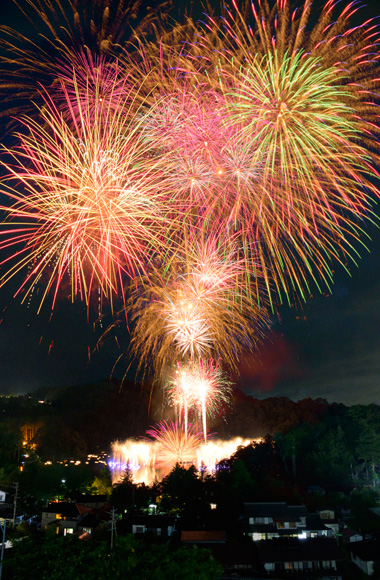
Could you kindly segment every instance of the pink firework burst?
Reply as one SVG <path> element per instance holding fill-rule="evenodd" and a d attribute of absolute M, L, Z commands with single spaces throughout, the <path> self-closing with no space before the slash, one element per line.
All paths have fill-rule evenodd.
<path fill-rule="evenodd" d="M 190 424 L 185 427 L 182 423 L 162 421 L 156 427 L 152 428 L 146 432 L 150 439 L 157 444 L 155 465 L 158 470 L 168 473 L 175 464 L 196 464 L 197 456 L 197 451 L 202 441 L 202 433 L 198 431 L 195 425 Z"/>

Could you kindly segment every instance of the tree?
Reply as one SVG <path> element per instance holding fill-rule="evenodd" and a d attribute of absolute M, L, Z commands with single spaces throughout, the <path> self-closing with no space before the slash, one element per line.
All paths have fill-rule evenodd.
<path fill-rule="evenodd" d="M 122 479 L 114 486 L 111 495 L 111 503 L 121 510 L 126 510 L 131 507 L 134 503 L 135 484 L 133 482 L 133 477 L 132 472 L 127 468 L 123 473 Z"/>
<path fill-rule="evenodd" d="M 136 575 L 135 580 L 143 578 L 154 580 L 169 580 L 173 579 L 190 580 L 215 580 L 219 579 L 223 568 L 215 561 L 208 550 L 198 548 L 194 546 L 182 546 L 174 550 L 170 549 L 167 545 L 154 545 L 144 554 L 144 558 L 140 560 L 140 576 Z"/>
<path fill-rule="evenodd" d="M 105 495 L 110 498 L 113 490 L 111 473 L 109 468 L 106 464 L 101 470 L 99 475 L 95 476 L 94 480 L 89 488 L 89 492 L 94 494 Z"/>
<path fill-rule="evenodd" d="M 371 477 L 374 487 L 378 478 L 375 468 L 380 465 L 380 433 L 371 426 L 369 425 L 363 425 L 363 429 L 359 435 L 356 448 L 355 450 L 358 458 L 364 460 L 367 480 L 369 479 L 368 464 L 371 466 Z"/>
<path fill-rule="evenodd" d="M 339 425 L 337 428 L 326 432 L 316 443 L 312 452 L 308 454 L 309 467 L 311 471 L 315 476 L 317 482 L 323 485 L 331 483 L 347 483 L 351 477 L 351 468 L 353 457 L 345 442 L 345 437 L 342 429 Z"/>
<path fill-rule="evenodd" d="M 150 546 L 138 541 L 131 535 L 124 537 L 117 536 L 112 551 L 108 541 L 98 541 L 84 542 L 75 537 L 59 537 L 54 534 L 44 534 L 30 538 L 26 538 L 15 546 L 4 562 L 4 580 L 62 580 L 112 580 L 116 579 L 141 580 L 168 580 L 178 578 L 182 580 L 217 580 L 221 573 L 221 568 L 212 557 L 209 551 L 186 546 L 174 549 L 165 544 L 163 545 Z"/>
<path fill-rule="evenodd" d="M 187 469 L 177 463 L 172 470 L 163 480 L 161 486 L 161 494 L 160 509 L 172 513 L 176 513 L 188 511 L 194 514 L 201 510 L 204 506 L 202 495 L 203 488 L 202 481 L 198 476 L 196 468 L 192 465 Z"/>
<path fill-rule="evenodd" d="M 353 491 L 350 497 L 350 508 L 353 518 L 352 526 L 356 529 L 360 530 L 363 533 L 375 531 L 379 530 L 379 519 L 370 510 L 370 508 L 379 506 L 380 500 L 380 496 L 378 492 L 372 489 L 364 488 L 362 489 Z"/>

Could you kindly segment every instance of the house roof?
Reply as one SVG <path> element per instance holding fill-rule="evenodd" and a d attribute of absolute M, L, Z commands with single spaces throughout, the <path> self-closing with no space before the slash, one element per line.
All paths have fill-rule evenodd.
<path fill-rule="evenodd" d="M 104 504 L 107 500 L 107 496 L 105 495 L 98 495 L 85 494 L 78 496 L 76 499 L 76 503 L 81 504 L 92 503 L 100 503 Z"/>
<path fill-rule="evenodd" d="M 185 530 L 181 532 L 181 542 L 208 543 L 213 543 L 226 542 L 226 532 L 218 530 L 214 531 L 208 530 Z"/>
<path fill-rule="evenodd" d="M 60 514 L 66 517 L 74 516 L 76 517 L 80 514 L 77 504 L 70 502 L 55 502 L 50 504 L 43 510 L 42 514 L 47 513 Z"/>
<path fill-rule="evenodd" d="M 325 525 L 323 520 L 320 518 L 319 514 L 311 514 L 307 516 L 306 517 L 306 529 L 310 531 L 318 531 L 329 530 L 329 528 Z"/>
<path fill-rule="evenodd" d="M 293 506 L 289 505 L 285 502 L 251 502 L 249 503 L 244 503 L 244 514 L 248 517 L 271 517 L 277 520 L 282 520 L 295 521 L 308 515 L 308 511 L 305 505 L 301 505 Z"/>
<path fill-rule="evenodd" d="M 78 510 L 78 511 L 81 515 L 85 513 L 87 513 L 93 511 L 93 508 L 79 504 L 75 503 L 77 504 L 75 504 Z"/>
<path fill-rule="evenodd" d="M 320 538 L 300 540 L 296 539 L 288 539 L 281 538 L 277 539 L 267 540 L 260 541 L 256 543 L 262 560 L 265 563 L 269 562 L 273 563 L 280 562 L 299 561 L 342 560 L 343 558 L 335 540 L 330 538 Z"/>
<path fill-rule="evenodd" d="M 350 528 L 344 528 L 341 533 L 342 533 L 342 536 L 346 538 L 350 538 L 354 536 L 362 537 L 361 533 Z"/>

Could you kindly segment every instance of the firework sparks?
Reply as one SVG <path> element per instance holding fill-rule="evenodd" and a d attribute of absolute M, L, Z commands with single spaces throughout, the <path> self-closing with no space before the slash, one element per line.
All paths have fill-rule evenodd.
<path fill-rule="evenodd" d="M 122 442 L 117 441 L 111 444 L 112 459 L 108 464 L 113 476 L 113 481 L 116 482 L 121 479 L 127 470 L 131 473 L 135 483 L 145 482 L 149 484 L 153 482 L 155 470 L 154 469 L 154 446 L 148 442 L 139 440 L 130 439 Z"/>
<path fill-rule="evenodd" d="M 156 478 L 161 479 L 166 476 L 177 463 L 185 465 L 193 464 L 199 471 L 204 469 L 210 474 L 214 473 L 219 462 L 230 457 L 241 447 L 245 447 L 260 440 L 243 439 L 239 437 L 226 441 L 214 439 L 202 443 L 203 435 L 193 425 L 189 425 L 186 436 L 185 430 L 175 422 L 168 422 L 164 421 L 147 431 L 148 436 L 145 441 L 127 440 L 123 442 L 113 442 L 112 447 L 112 456 L 108 464 L 111 470 L 113 482 L 117 483 L 128 468 L 135 483 L 143 482 L 150 486 Z"/>
<path fill-rule="evenodd" d="M 358 11 L 354 1 L 341 10 L 336 0 L 328 0 L 317 16 L 312 10 L 312 1 L 300 0 L 299 10 L 292 10 L 287 0 L 246 2 L 241 8 L 224 8 L 221 23 L 210 17 L 200 35 L 189 18 L 187 43 L 181 43 L 176 34 L 187 28 L 179 26 L 154 46 L 141 36 L 122 53 L 120 63 L 109 53 L 142 3 L 105 2 L 101 0 L 91 3 L 91 10 L 75 10 L 88 4 L 69 1 L 67 14 L 59 3 L 56 8 L 67 24 L 58 31 L 53 4 L 39 0 L 31 7 L 47 27 L 49 46 L 55 49 L 50 62 L 42 52 L 36 60 L 34 44 L 17 34 L 14 42 L 27 43 L 24 51 L 4 39 L 2 45 L 9 51 L 2 61 L 7 73 L 2 88 L 17 87 L 17 97 L 43 96 L 43 105 L 31 116 L 20 119 L 19 146 L 5 151 L 7 176 L 0 188 L 8 200 L 1 207 L 9 216 L 2 226 L 0 249 L 9 253 L 2 261 L 4 283 L 24 268 L 29 272 L 19 291 L 29 295 L 37 283 L 44 282 L 41 305 L 52 289 L 54 306 L 60 288 L 68 279 L 72 299 L 78 296 L 87 301 L 95 285 L 107 299 L 121 294 L 131 325 L 131 355 L 138 359 L 138 370 L 152 368 L 154 374 L 161 377 L 178 362 L 178 380 L 168 393 L 184 415 L 184 434 L 188 434 L 188 414 L 198 414 L 206 441 L 206 414 L 217 413 L 230 395 L 217 360 L 236 370 L 240 353 L 253 348 L 268 325 L 267 306 L 300 295 L 304 300 L 312 282 L 331 284 L 333 262 L 345 265 L 355 255 L 365 222 L 372 219 L 371 199 L 378 196 L 380 78 L 378 74 L 380 33 L 371 21 L 351 28 L 348 19 Z M 43 72 L 42 89 L 30 84 L 37 71 Z M 181 438 L 182 425 L 160 428 Z M 13 82 L 8 78 L 17 65 Z M 2 29 L 7 39 L 13 31 Z"/>
<path fill-rule="evenodd" d="M 156 443 L 155 462 L 155 466 L 161 473 L 168 472 L 176 464 L 195 464 L 197 455 L 197 450 L 202 440 L 202 433 L 198 432 L 195 426 L 191 424 L 184 426 L 172 421 L 170 422 L 163 421 L 155 427 L 147 431 L 147 435 Z"/>

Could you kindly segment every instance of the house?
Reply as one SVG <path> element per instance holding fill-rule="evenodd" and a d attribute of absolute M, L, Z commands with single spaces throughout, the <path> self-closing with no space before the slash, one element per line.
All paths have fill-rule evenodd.
<path fill-rule="evenodd" d="M 319 515 L 325 526 L 331 530 L 334 537 L 339 533 L 339 524 L 337 518 L 336 518 L 334 510 L 330 509 L 324 509 L 320 510 L 316 510 Z"/>
<path fill-rule="evenodd" d="M 132 533 L 138 535 L 150 534 L 158 537 L 169 538 L 173 533 L 175 529 L 176 516 L 156 515 L 138 515 L 127 516 L 124 520 L 129 526 Z"/>
<path fill-rule="evenodd" d="M 95 529 L 102 521 L 111 519 L 108 511 L 111 506 L 99 500 L 96 504 L 103 504 L 103 508 L 95 508 L 90 505 L 84 505 L 72 502 L 53 502 L 42 512 L 41 525 L 41 529 L 45 531 L 50 527 L 55 527 L 58 534 L 67 535 L 77 533 L 82 534 L 85 532 L 92 535 Z M 90 501 L 91 505 L 95 501 Z"/>
<path fill-rule="evenodd" d="M 248 503 L 244 503 L 244 512 L 243 519 L 244 533 L 252 538 L 254 541 L 267 540 L 280 537 L 293 537 L 302 539 L 319 537 L 323 536 L 327 537 L 332 535 L 332 531 L 325 525 L 318 514 L 309 514 L 305 505 L 288 506 L 286 502 L 252 502 Z"/>
<path fill-rule="evenodd" d="M 343 541 L 347 543 L 350 542 L 355 542 L 362 541 L 364 538 L 362 534 L 348 527 L 344 527 L 346 528 L 343 528 L 342 533 Z"/>
<path fill-rule="evenodd" d="M 5 521 L 13 520 L 13 517 L 14 505 L 6 502 L 6 492 L 0 490 L 0 522 L 2 523 Z"/>
<path fill-rule="evenodd" d="M 341 580 L 341 576 L 337 566 L 343 560 L 343 556 L 339 549 L 335 540 L 331 538 L 322 538 L 301 540 L 294 538 L 278 538 L 278 539 L 258 541 L 257 546 L 260 560 L 269 576 L 278 576 L 278 574 L 293 575 L 296 573 L 298 578 L 309 577 L 315 575 L 319 578 L 322 571 L 324 580 Z"/>
<path fill-rule="evenodd" d="M 372 539 L 370 540 L 357 541 L 349 544 L 348 548 L 351 554 L 351 560 L 365 573 L 370 576 L 374 574 L 374 564 L 380 561 L 380 543 L 379 539 Z"/>
<path fill-rule="evenodd" d="M 78 524 L 84 511 L 79 508 L 78 504 L 70 502 L 55 502 L 48 505 L 48 507 L 42 512 L 41 523 L 41 529 L 44 531 L 51 527 L 55 527 L 57 529 L 57 533 L 62 533 L 63 535 L 72 534 L 77 531 Z M 86 511 L 91 511 L 91 508 L 85 508 Z"/>

